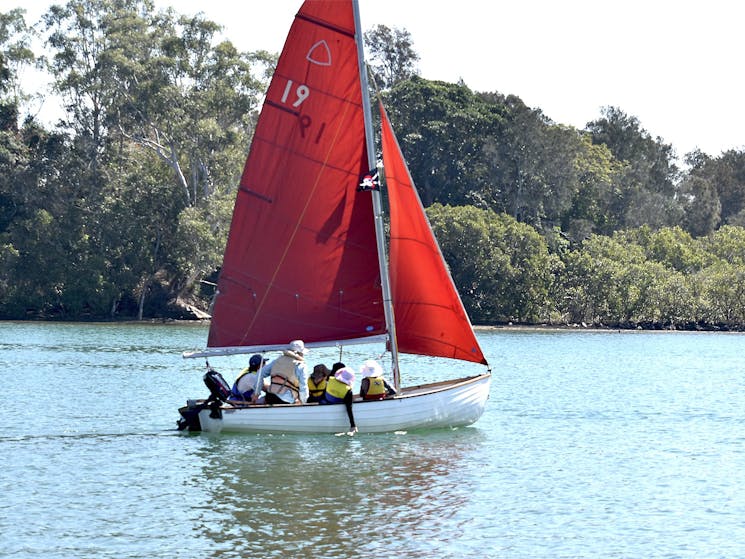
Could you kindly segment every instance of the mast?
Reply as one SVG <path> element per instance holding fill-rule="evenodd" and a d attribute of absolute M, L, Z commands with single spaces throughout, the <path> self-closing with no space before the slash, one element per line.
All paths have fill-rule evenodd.
<path fill-rule="evenodd" d="M 392 298 L 387 260 L 382 210 L 382 197 L 379 189 L 370 190 L 372 197 L 376 238 L 382 290 L 385 320 L 389 337 L 394 385 L 398 392 L 400 386 L 400 376 L 398 360 L 398 351 Z M 355 26 L 355 40 L 357 45 L 358 63 L 360 78 L 368 162 L 368 169 L 371 170 L 377 167 L 377 159 L 375 155 L 375 142 L 365 60 L 358 0 L 352 0 Z"/>

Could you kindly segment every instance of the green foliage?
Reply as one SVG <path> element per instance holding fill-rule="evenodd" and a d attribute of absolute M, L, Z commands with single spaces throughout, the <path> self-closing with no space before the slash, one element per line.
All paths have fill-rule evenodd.
<path fill-rule="evenodd" d="M 384 25 L 377 25 L 364 33 L 364 41 L 371 58 L 369 63 L 376 87 L 383 89 L 389 89 L 398 83 L 409 79 L 418 74 L 415 63 L 419 60 L 419 55 L 414 51 L 412 39 L 410 33 L 404 29 L 390 28 Z"/>
<path fill-rule="evenodd" d="M 580 145 L 574 162 L 578 186 L 574 190 L 570 208 L 562 214 L 561 222 L 562 228 L 573 241 L 581 241 L 594 232 L 608 234 L 617 229 L 619 224 L 619 208 L 621 195 L 621 180 L 623 173 L 623 166 L 612 154 L 605 144 L 593 144 L 589 135 L 583 134 L 580 139 Z"/>
<path fill-rule="evenodd" d="M 566 274 L 562 282 L 565 292 L 567 322 L 628 326 L 641 325 L 660 327 L 740 327 L 745 319 L 742 283 L 745 276 L 745 228 L 727 227 L 706 238 L 695 239 L 679 227 L 667 228 L 654 232 L 646 226 L 638 229 L 619 232 L 611 237 L 593 236 L 584 242 L 581 247 L 565 255 Z"/>
<path fill-rule="evenodd" d="M 9 96 L 14 104 L 18 103 L 22 98 L 18 77 L 22 68 L 33 63 L 36 59 L 30 46 L 32 37 L 32 32 L 25 23 L 24 10 L 17 8 L 5 13 L 0 12 L 0 99 Z"/>
<path fill-rule="evenodd" d="M 700 278 L 705 304 L 703 311 L 707 322 L 715 324 L 722 324 L 730 326 L 745 324 L 745 267 L 727 262 L 718 262 L 706 270 L 706 275 L 702 274 Z"/>
<path fill-rule="evenodd" d="M 699 152 L 690 154 L 688 162 L 693 166 L 686 181 L 688 198 L 687 218 L 691 224 L 691 233 L 703 235 L 711 232 L 722 223 L 741 226 L 745 225 L 745 151 L 730 150 L 715 159 Z"/>
<path fill-rule="evenodd" d="M 737 226 L 725 226 L 704 238 L 700 239 L 700 244 L 705 251 L 724 262 L 739 266 L 745 266 L 745 252 L 742 247 L 745 247 L 745 228 Z"/>
<path fill-rule="evenodd" d="M 525 322 L 540 320 L 547 312 L 553 277 L 559 263 L 557 258 L 549 254 L 545 242 L 532 227 L 518 222 L 509 216 L 471 207 L 453 207 L 435 204 L 426 210 L 433 229 L 440 242 L 442 252 L 451 269 L 451 273 L 470 315 L 476 320 L 484 322 L 514 321 Z"/>
<path fill-rule="evenodd" d="M 474 94 L 465 85 L 446 84 L 419 79 L 398 83 L 387 96 L 394 125 L 423 200 L 427 204 L 435 202 L 454 205 L 467 204 L 509 214 L 545 233 L 560 225 L 571 239 L 578 241 L 593 233 L 610 233 L 626 221 L 626 200 L 623 195 L 628 165 L 616 159 L 605 144 L 594 145 L 587 134 L 573 128 L 554 124 L 538 110 L 530 109 L 517 97 L 491 93 Z"/>
<path fill-rule="evenodd" d="M 652 138 L 649 133 L 642 128 L 637 118 L 628 115 L 616 107 L 605 107 L 601 118 L 589 123 L 587 127 L 592 137 L 594 143 L 606 145 L 617 160 L 624 164 L 624 173 L 621 185 L 619 214 L 621 227 L 634 227 L 646 224 L 657 227 L 678 223 L 682 215 L 679 198 L 676 197 L 679 171 L 674 161 L 674 152 L 672 146 L 663 142 L 661 138 Z"/>
<path fill-rule="evenodd" d="M 711 263 L 711 255 L 707 254 L 707 250 L 686 231 L 679 226 L 670 227 L 654 231 L 649 226 L 644 226 L 637 229 L 617 232 L 616 236 L 624 242 L 639 245 L 645 252 L 647 258 L 662 264 L 667 268 L 689 275 L 699 271 Z"/>
<path fill-rule="evenodd" d="M 498 94 L 482 94 L 482 98 L 504 109 L 505 115 L 502 130 L 490 138 L 484 149 L 485 164 L 489 170 L 491 195 L 500 210 L 542 230 L 552 227 L 560 222 L 561 216 L 567 212 L 578 189 L 578 179 L 575 161 L 581 148 L 581 136 L 575 129 L 553 125 L 541 112 L 526 107 L 519 98 L 512 96 L 505 97 Z"/>
<path fill-rule="evenodd" d="M 582 244 L 582 250 L 571 251 L 565 256 L 567 296 L 570 322 L 609 323 L 616 317 L 622 322 L 630 321 L 638 305 L 642 293 L 639 284 L 645 285 L 646 281 L 638 282 L 644 259 L 641 250 L 637 247 L 632 247 L 611 237 L 592 235 Z"/>
<path fill-rule="evenodd" d="M 51 131 L 24 116 L 29 95 L 20 90 L 19 70 L 36 60 L 22 9 L 0 14 L 0 318 L 165 316 L 172 301 L 210 295 L 200 293 L 200 282 L 218 270 L 240 175 L 266 80 L 277 56 L 265 52 L 243 53 L 219 37 L 221 27 L 199 15 L 186 17 L 171 10 L 157 10 L 152 0 L 72 0 L 49 8 L 40 27 L 50 55 L 47 68 L 67 109 L 60 127 Z M 471 91 L 466 85 L 429 81 L 416 76 L 417 55 L 408 32 L 379 26 L 365 35 L 392 122 L 451 272 L 473 321 L 481 323 L 540 322 L 678 328 L 743 328 L 745 319 L 745 151 L 730 150 L 715 158 L 697 151 L 687 156 L 688 172 L 679 171 L 672 147 L 645 131 L 637 119 L 611 107 L 583 130 L 557 124 L 515 95 Z"/>
<path fill-rule="evenodd" d="M 716 229 L 721 222 L 721 212 L 722 208 L 716 186 L 711 179 L 701 176 L 689 175 L 681 182 L 681 192 L 684 200 L 683 205 L 684 217 L 683 222 L 686 230 L 695 236 L 702 236 L 710 233 Z"/>
<path fill-rule="evenodd" d="M 482 156 L 483 149 L 488 138 L 497 135 L 502 123 L 503 107 L 483 101 L 465 86 L 413 78 L 397 85 L 387 94 L 390 118 L 425 206 L 438 202 L 451 205 L 471 204 L 480 207 L 489 207 L 494 200 L 488 199 L 488 171 Z"/>
<path fill-rule="evenodd" d="M 65 5 L 53 5 L 44 16 L 43 27 L 51 56 L 48 68 L 67 106 L 65 124 L 71 135 L 50 134 L 29 122 L 20 130 L 0 131 L 0 244 L 3 248 L 0 313 L 5 316 L 122 316 L 159 314 L 158 306 L 148 306 L 160 292 L 170 300 L 198 293 L 199 280 L 218 268 L 235 191 L 264 82 L 254 74 L 255 69 L 263 76 L 274 58 L 266 53 L 239 53 L 229 42 L 215 42 L 220 27 L 200 16 L 182 17 L 172 11 L 156 12 L 150 0 L 71 0 Z M 2 24 L 7 20 L 0 18 L 0 40 L 5 40 Z"/>

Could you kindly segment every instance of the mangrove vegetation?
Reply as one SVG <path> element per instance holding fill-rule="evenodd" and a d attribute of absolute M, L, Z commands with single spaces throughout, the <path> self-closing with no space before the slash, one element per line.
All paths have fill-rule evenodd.
<path fill-rule="evenodd" d="M 39 22 L 27 22 L 22 8 L 0 13 L 0 319 L 106 320 L 197 317 L 207 310 L 219 268 L 237 186 L 276 53 L 242 52 L 222 37 L 220 26 L 204 17 L 156 8 L 152 0 L 72 0 L 50 7 Z M 582 129 L 558 123 L 514 95 L 472 91 L 466 84 L 432 81 L 418 75 L 412 37 L 406 31 L 378 26 L 365 33 L 371 69 L 452 274 L 474 324 L 569 324 L 617 327 L 739 329 L 745 325 L 745 152 L 734 148 L 720 154 L 679 153 L 619 107 L 607 107 Z M 40 107 L 54 99 L 61 105 L 55 123 L 40 120 Z M 30 90 L 24 77 L 33 71 L 47 78 L 49 86 Z"/>

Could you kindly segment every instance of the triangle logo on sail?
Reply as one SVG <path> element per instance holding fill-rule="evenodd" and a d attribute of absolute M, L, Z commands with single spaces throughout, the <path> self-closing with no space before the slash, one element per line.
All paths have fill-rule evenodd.
<path fill-rule="evenodd" d="M 323 66 L 331 66 L 332 61 L 329 47 L 325 40 L 320 40 L 310 48 L 306 56 L 307 60 L 312 63 Z"/>

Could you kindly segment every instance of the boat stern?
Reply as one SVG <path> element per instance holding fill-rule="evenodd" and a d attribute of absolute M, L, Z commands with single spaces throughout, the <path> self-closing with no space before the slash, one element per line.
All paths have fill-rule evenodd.
<path fill-rule="evenodd" d="M 181 417 L 177 420 L 177 427 L 179 431 L 198 432 L 210 430 L 208 427 L 221 423 L 222 415 L 221 402 L 213 400 L 188 400 L 187 405 L 182 407 L 178 410 Z"/>

